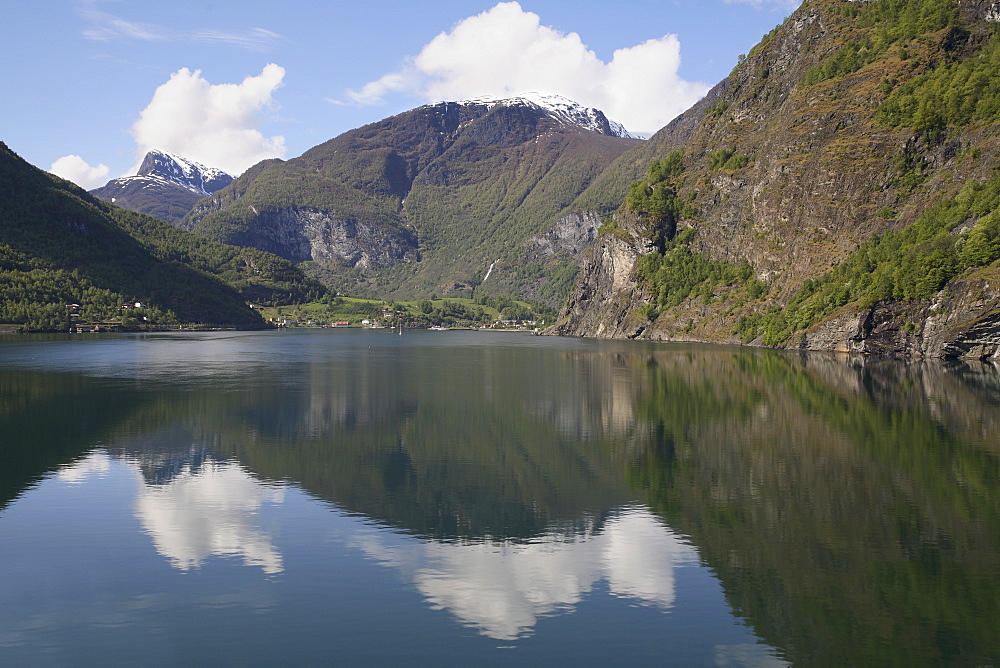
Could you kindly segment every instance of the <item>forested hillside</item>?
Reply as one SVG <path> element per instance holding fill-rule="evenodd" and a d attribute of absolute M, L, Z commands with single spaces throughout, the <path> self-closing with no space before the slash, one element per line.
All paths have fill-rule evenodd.
<path fill-rule="evenodd" d="M 657 135 L 643 151 L 658 150 L 593 249 L 565 315 L 562 333 L 724 342 L 913 355 L 992 356 L 1000 346 L 1000 161 L 1000 38 L 992 2 L 944 0 L 810 0 L 761 41 L 703 103 Z"/>
<path fill-rule="evenodd" d="M 356 295 L 408 299 L 432 295 L 470 297 L 475 289 L 538 299 L 557 306 L 561 302 L 575 271 L 576 258 L 560 254 L 532 253 L 524 246 L 529 238 L 551 229 L 562 216 L 572 212 L 571 203 L 614 159 L 640 141 L 615 135 L 601 112 L 589 110 L 600 123 L 588 130 L 526 100 L 444 103 L 422 107 L 346 133 L 288 161 L 268 161 L 251 168 L 232 185 L 200 203 L 180 225 L 215 240 L 263 249 L 304 265 L 329 285 Z"/>
<path fill-rule="evenodd" d="M 253 249 L 239 249 L 201 239 L 155 219 L 103 203 L 72 184 L 30 166 L 0 142 L 0 323 L 12 323 L 30 330 L 65 330 L 71 311 L 86 321 L 121 321 L 127 329 L 187 324 L 249 328 L 264 327 L 263 321 L 245 302 L 286 303 L 321 297 L 325 289 L 306 278 L 287 261 Z M 123 312 L 123 304 L 143 303 L 143 309 Z"/>

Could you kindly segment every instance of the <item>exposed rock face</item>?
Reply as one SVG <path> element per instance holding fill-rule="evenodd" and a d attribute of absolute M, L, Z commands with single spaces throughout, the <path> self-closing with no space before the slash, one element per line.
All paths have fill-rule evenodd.
<path fill-rule="evenodd" d="M 633 272 L 636 258 L 651 251 L 651 247 L 628 234 L 615 232 L 601 235 L 588 251 L 581 265 L 580 278 L 566 305 L 564 314 L 568 318 L 554 330 L 559 334 L 592 336 L 602 338 L 634 338 L 642 334 L 647 324 L 644 318 L 632 312 L 637 305 L 643 303 L 649 298 Z"/>
<path fill-rule="evenodd" d="M 928 307 L 922 333 L 923 352 L 928 355 L 935 356 L 987 359 L 1000 359 L 1000 282 L 993 278 L 978 278 L 973 280 L 955 281 L 939 293 Z"/>
<path fill-rule="evenodd" d="M 650 232 L 623 207 L 616 215 L 620 228 L 600 236 L 585 261 L 557 333 L 574 335 L 742 343 L 736 333 L 738 319 L 772 308 L 783 309 L 807 280 L 821 279 L 872 237 L 908 227 L 934 204 L 955 196 L 966 182 L 986 183 L 1000 155 L 1000 142 L 995 123 L 952 131 L 936 138 L 879 122 L 876 111 L 893 86 L 945 59 L 959 60 L 976 51 L 993 29 L 986 23 L 997 3 L 980 1 L 958 3 L 966 28 L 944 30 L 914 41 L 904 59 L 894 51 L 856 71 L 806 86 L 806 75 L 857 34 L 840 0 L 818 0 L 805 4 L 749 54 L 723 85 L 713 90 L 710 104 L 704 103 L 616 162 L 626 164 L 634 153 L 661 159 L 672 148 L 682 149 L 684 170 L 677 195 L 694 210 L 676 229 L 694 228 L 689 248 L 710 260 L 751 265 L 754 278 L 770 286 L 765 299 L 738 299 L 729 285 L 661 311 L 646 310 L 652 321 L 638 315 L 650 299 L 635 271 L 636 261 L 652 250 L 640 241 Z M 994 264 L 973 277 L 960 277 L 931 299 L 916 303 L 881 302 L 872 307 L 847 304 L 820 324 L 794 334 L 785 347 L 909 356 L 997 357 L 1000 269 Z M 744 158 L 747 164 L 728 168 L 713 162 L 713 156 L 724 150 Z M 977 222 L 973 220 L 953 231 L 956 235 Z M 906 185 L 906 174 L 920 176 Z"/>
<path fill-rule="evenodd" d="M 587 249 L 596 238 L 601 224 L 600 216 L 595 212 L 590 211 L 566 216 L 558 220 L 553 227 L 541 234 L 533 236 L 526 241 L 525 245 L 530 255 L 575 257 Z"/>
<path fill-rule="evenodd" d="M 896 303 L 884 304 L 865 311 L 849 311 L 831 319 L 803 334 L 800 345 L 804 349 L 880 354 L 898 356 L 953 357 L 971 359 L 999 359 L 1000 341 L 1000 290 L 995 279 L 981 279 L 954 282 L 928 302 L 905 304 Z"/>
<path fill-rule="evenodd" d="M 401 260 L 419 260 L 419 254 L 412 236 L 390 234 L 387 230 L 362 221 L 341 218 L 330 212 L 307 208 L 292 207 L 263 212 L 255 218 L 254 225 L 233 240 L 239 245 L 256 247 L 296 262 L 311 260 L 326 263 L 334 263 L 366 269 L 391 266 Z"/>
<path fill-rule="evenodd" d="M 138 171 L 138 176 L 147 176 L 159 178 L 174 183 L 203 196 L 213 193 L 229 185 L 233 180 L 232 176 L 217 168 L 207 167 L 201 164 L 167 152 L 156 150 L 152 150 L 147 153 Z"/>

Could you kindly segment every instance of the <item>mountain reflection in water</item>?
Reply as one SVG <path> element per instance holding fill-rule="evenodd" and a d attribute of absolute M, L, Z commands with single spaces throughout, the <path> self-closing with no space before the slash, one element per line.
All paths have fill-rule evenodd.
<path fill-rule="evenodd" d="M 320 564 L 323 550 L 335 550 L 339 566 L 357 574 L 354 607 L 393 577 L 478 636 L 519 643 L 559 641 L 547 618 L 586 619 L 597 593 L 658 617 L 655 635 L 714 646 L 713 656 L 672 654 L 671 662 L 879 664 L 995 664 L 1000 648 L 992 622 L 1000 616 L 1000 385 L 994 366 L 901 362 L 738 349 L 573 341 L 450 333 L 390 337 L 348 332 L 234 336 L 213 343 L 211 338 L 119 341 L 120 346 L 163 346 L 154 352 L 132 351 L 143 364 L 104 373 L 100 357 L 89 357 L 81 369 L 33 368 L 21 347 L 0 368 L 0 426 L 7 469 L 0 473 L 0 541 L 8 517 L 55 482 L 82 487 L 133 478 L 129 510 L 159 557 L 176 571 L 194 575 L 221 561 L 244 564 L 276 585 L 297 578 L 306 547 Z M 691 578 L 711 575 L 722 589 L 728 622 L 681 632 L 707 608 Z M 219 370 L 189 374 L 170 347 L 226 345 Z M 635 619 L 623 617 L 613 634 L 636 648 Z M 347 554 L 362 557 L 372 571 L 349 565 Z M 306 539 L 290 539 L 302 513 Z M 356 614 L 327 602 L 324 614 Z"/>

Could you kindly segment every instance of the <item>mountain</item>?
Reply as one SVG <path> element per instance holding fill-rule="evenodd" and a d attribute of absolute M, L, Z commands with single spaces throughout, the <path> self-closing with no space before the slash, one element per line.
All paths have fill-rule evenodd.
<path fill-rule="evenodd" d="M 588 336 L 703 341 L 911 356 L 995 357 L 1000 346 L 1000 108 L 1000 37 L 995 3 L 984 0 L 882 0 L 867 2 L 810 0 L 761 41 L 708 96 L 644 144 L 623 155 L 580 196 L 576 209 L 607 207 L 620 185 L 643 169 L 589 251 L 556 333 Z"/>
<path fill-rule="evenodd" d="M 96 197 L 126 209 L 150 215 L 170 223 L 178 222 L 201 199 L 227 186 L 233 181 L 233 177 L 221 170 L 209 167 L 163 151 L 153 150 L 147 153 L 136 175 L 118 178 L 108 182 L 105 186 L 89 191 Z"/>
<path fill-rule="evenodd" d="M 575 273 L 576 259 L 564 244 L 562 254 L 541 251 L 528 240 L 552 230 L 561 218 L 574 213 L 568 206 L 618 156 L 640 143 L 597 109 L 587 109 L 558 96 L 535 95 L 521 98 L 484 98 L 427 105 L 343 134 L 289 161 L 271 160 L 256 165 L 227 187 L 199 203 L 179 226 L 217 241 L 262 249 L 306 266 L 329 286 L 357 295 L 405 299 L 430 295 L 469 296 L 482 284 L 485 291 L 530 297 L 560 305 Z M 563 222 L 585 236 L 592 221 Z"/>
<path fill-rule="evenodd" d="M 107 204 L 66 181 L 31 166 L 0 142 L 0 321 L 31 330 L 64 330 L 73 310 L 89 321 L 123 320 L 131 327 L 190 324 L 263 329 L 263 320 L 245 303 L 250 300 L 277 305 L 320 298 L 325 291 L 286 261 L 255 249 L 242 249 L 215 243 L 185 232 L 156 219 Z M 144 303 L 144 309 L 124 313 L 122 304 Z"/>

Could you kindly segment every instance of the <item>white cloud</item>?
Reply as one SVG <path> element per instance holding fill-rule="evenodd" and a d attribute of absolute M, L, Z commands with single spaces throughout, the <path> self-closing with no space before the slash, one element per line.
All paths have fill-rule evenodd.
<path fill-rule="evenodd" d="M 599 108 L 633 132 L 655 132 L 706 93 L 708 85 L 683 80 L 677 73 L 680 65 L 680 43 L 673 34 L 615 51 L 610 62 L 604 62 L 574 33 L 567 34 L 541 24 L 539 15 L 524 11 L 518 2 L 502 2 L 485 12 L 459 22 L 450 32 L 441 33 L 399 69 L 346 94 L 347 101 L 359 104 L 380 104 L 386 95 L 396 92 L 414 94 L 432 102 L 488 95 L 517 95 L 535 91 L 561 94 L 585 105 Z"/>
<path fill-rule="evenodd" d="M 142 111 L 132 127 L 139 157 L 154 148 L 172 152 L 208 166 L 218 167 L 236 176 L 260 160 L 285 156 L 284 136 L 265 137 L 258 128 L 265 112 L 276 107 L 273 95 L 282 82 L 286 70 L 277 65 L 268 63 L 259 75 L 247 77 L 240 83 L 211 84 L 201 75 L 201 71 L 183 68 L 171 75 L 169 80 L 157 88 L 148 106 Z"/>
<path fill-rule="evenodd" d="M 260 50 L 283 38 L 280 34 L 261 28 L 254 28 L 247 31 L 233 32 L 211 29 L 199 30 L 190 37 L 191 41 L 222 43 L 254 50 Z"/>
<path fill-rule="evenodd" d="M 79 155 L 72 154 L 61 157 L 51 164 L 49 171 L 60 177 L 73 182 L 83 188 L 88 190 L 96 188 L 105 184 L 109 170 L 106 165 L 100 164 L 95 167 L 90 165 Z"/>
<path fill-rule="evenodd" d="M 129 21 L 102 11 L 98 9 L 94 0 L 81 2 L 79 9 L 80 15 L 90 23 L 82 32 L 85 38 L 96 41 L 110 41 L 118 39 L 133 39 L 143 41 L 165 41 L 169 39 L 167 32 L 162 27 L 150 24 Z"/>

